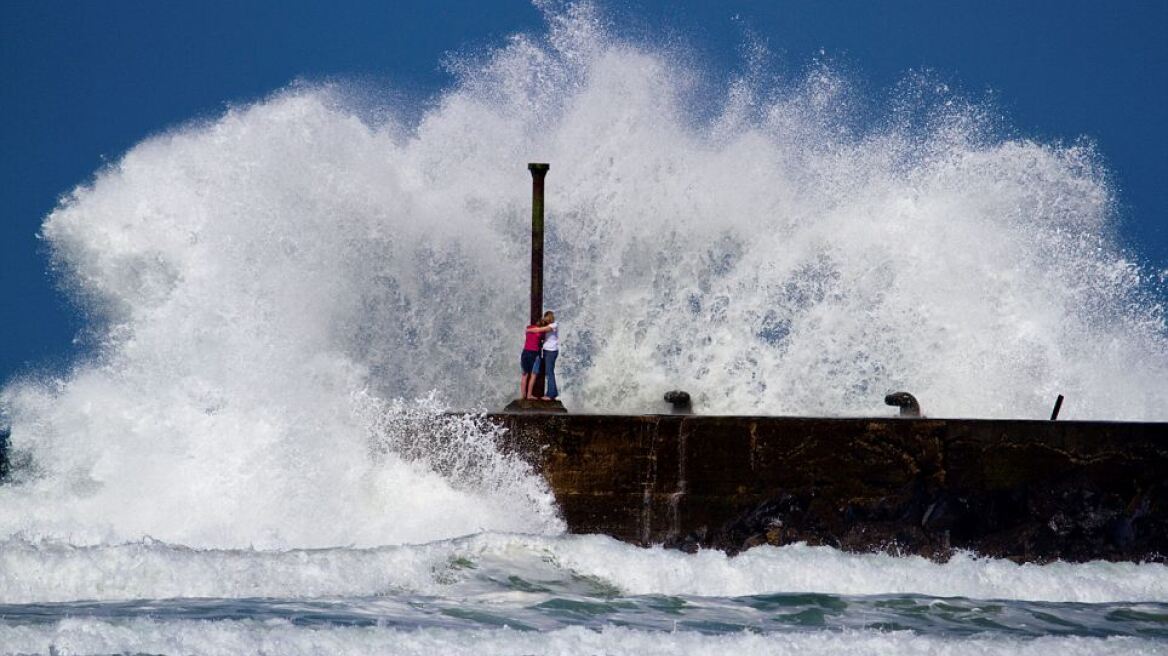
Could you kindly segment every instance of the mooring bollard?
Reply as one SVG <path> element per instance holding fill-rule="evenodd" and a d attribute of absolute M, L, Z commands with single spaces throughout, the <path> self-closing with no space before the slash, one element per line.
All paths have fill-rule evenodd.
<path fill-rule="evenodd" d="M 885 404 L 892 406 L 896 406 L 900 408 L 899 417 L 921 417 L 920 406 L 914 395 L 902 391 L 889 394 L 885 398 Z"/>
<path fill-rule="evenodd" d="M 693 408 L 691 398 L 687 392 L 680 390 L 672 390 L 664 394 L 664 400 L 671 405 L 671 414 L 693 414 Z"/>

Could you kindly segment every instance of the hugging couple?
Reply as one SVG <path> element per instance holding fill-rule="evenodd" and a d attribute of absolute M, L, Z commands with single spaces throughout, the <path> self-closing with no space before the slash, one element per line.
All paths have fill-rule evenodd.
<path fill-rule="evenodd" d="M 558 396 L 554 371 L 556 359 L 558 355 L 558 331 L 554 313 L 549 310 L 535 323 L 526 327 L 524 350 L 521 355 L 521 383 L 520 388 L 521 398 L 525 400 L 534 399 L 533 388 L 538 374 L 544 374 L 546 378 L 546 395 L 539 400 L 552 401 Z"/>

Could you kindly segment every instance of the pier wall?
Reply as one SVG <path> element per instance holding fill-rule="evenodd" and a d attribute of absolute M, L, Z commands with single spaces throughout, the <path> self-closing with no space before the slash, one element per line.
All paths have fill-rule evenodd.
<path fill-rule="evenodd" d="M 943 558 L 956 549 L 1022 561 L 1168 560 L 1168 423 L 853 418 L 849 419 L 651 415 L 498 414 L 489 418 L 507 428 L 501 446 L 523 457 L 548 481 L 571 532 L 605 534 L 640 545 L 661 544 L 682 549 L 717 548 L 733 553 L 758 545 L 803 542 L 855 551 L 884 550 Z M 0 483 L 9 467 L 5 433 L 0 430 Z"/>
<path fill-rule="evenodd" d="M 653 415 L 495 414 L 490 419 L 508 428 L 503 447 L 521 454 L 548 480 L 571 532 L 605 534 L 640 545 L 661 544 L 685 549 L 718 548 L 733 552 L 762 544 L 811 543 L 858 551 L 881 550 L 944 557 L 956 549 L 1019 560 L 1164 560 L 1168 546 L 1168 423 L 869 418 L 805 418 Z"/>

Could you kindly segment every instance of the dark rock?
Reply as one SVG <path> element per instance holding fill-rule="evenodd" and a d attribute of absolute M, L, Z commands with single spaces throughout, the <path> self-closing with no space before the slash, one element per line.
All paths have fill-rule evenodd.
<path fill-rule="evenodd" d="M 3 482 L 9 473 L 10 467 L 8 448 L 10 436 L 10 432 L 6 429 L 0 428 L 0 482 Z"/>

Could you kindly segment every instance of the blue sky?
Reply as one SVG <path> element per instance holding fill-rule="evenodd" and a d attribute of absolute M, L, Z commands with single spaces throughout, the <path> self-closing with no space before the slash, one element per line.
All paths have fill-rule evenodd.
<path fill-rule="evenodd" d="M 435 94 L 452 81 L 440 65 L 447 53 L 479 50 L 500 44 L 509 33 L 543 31 L 541 15 L 530 3 L 515 1 L 410 0 L 391 2 L 68 2 L 11 0 L 0 4 L 0 194 L 0 384 L 16 373 L 65 367 L 73 354 L 72 340 L 85 322 L 58 289 L 36 231 L 59 197 L 147 136 L 192 119 L 217 116 L 228 105 L 258 99 L 297 80 L 354 80 L 417 100 Z M 1021 2 L 1002 0 L 671 2 L 598 2 L 619 35 L 638 40 L 683 42 L 715 76 L 737 68 L 746 31 L 765 41 L 780 63 L 796 70 L 823 52 L 878 97 L 911 70 L 928 70 L 977 98 L 990 91 L 1017 135 L 1048 141 L 1093 139 L 1112 173 L 1120 203 L 1120 240 L 1151 269 L 1168 269 L 1168 73 L 1168 2 Z"/>

